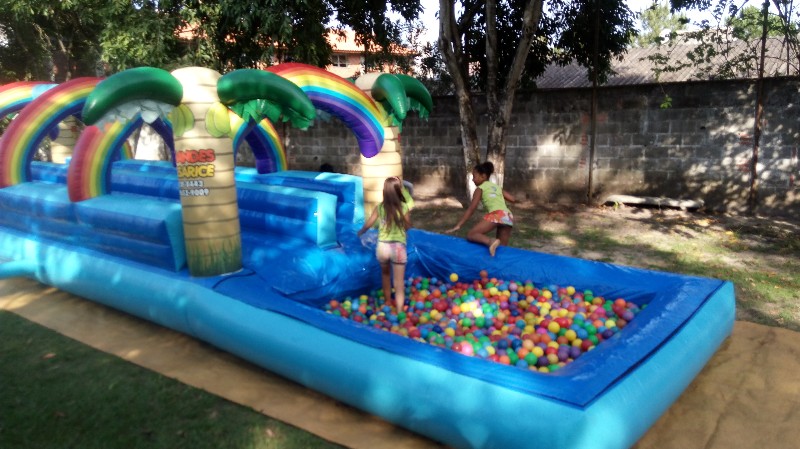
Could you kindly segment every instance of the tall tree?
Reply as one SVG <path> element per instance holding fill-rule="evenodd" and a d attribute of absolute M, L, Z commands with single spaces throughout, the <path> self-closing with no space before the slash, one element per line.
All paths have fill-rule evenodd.
<path fill-rule="evenodd" d="M 154 1 L 134 0 L 66 0 L 57 2 L 38 0 L 6 0 L 7 8 L 0 9 L 1 27 L 7 38 L 7 46 L 0 45 L 0 65 L 5 79 L 50 79 L 59 82 L 78 76 L 91 76 L 143 65 L 171 68 L 185 52 L 176 33 L 181 23 L 182 5 L 169 0 Z"/>
<path fill-rule="evenodd" d="M 764 19 L 764 15 L 761 8 L 751 5 L 747 5 L 736 13 L 727 18 L 726 23 L 732 30 L 732 34 L 734 38 L 750 41 L 757 40 L 761 37 Z M 767 14 L 767 32 L 769 37 L 781 37 L 784 33 L 784 24 L 780 17 L 772 14 Z M 790 23 L 789 28 L 796 32 L 796 26 Z"/>
<path fill-rule="evenodd" d="M 355 31 L 358 43 L 363 44 L 373 58 L 389 54 L 391 45 L 400 43 L 404 23 L 391 18 L 391 12 L 397 13 L 407 22 L 417 17 L 420 10 L 419 0 L 391 0 L 384 2 L 364 2 L 353 0 L 223 0 L 210 4 L 200 0 L 188 0 L 187 4 L 194 15 L 188 23 L 198 25 L 193 28 L 197 37 L 208 37 L 213 45 L 214 56 L 220 70 L 250 67 L 284 61 L 294 61 L 323 66 L 329 63 L 332 49 L 326 38 L 330 29 L 349 27 Z"/>
<path fill-rule="evenodd" d="M 42 0 L 29 1 L 17 0 L 7 0 L 2 8 L 3 28 L 8 40 L 7 45 L 3 48 L 2 71 L 11 79 L 39 78 L 60 82 L 76 76 L 94 72 L 97 55 L 97 41 L 98 37 L 97 16 L 90 11 L 103 7 L 100 0 L 69 1 L 54 2 Z"/>
<path fill-rule="evenodd" d="M 419 0 L 395 0 L 365 3 L 353 0 L 223 0 L 216 2 L 196 0 L 6 0 L 0 14 L 0 72 L 7 80 L 36 78 L 62 81 L 71 77 L 118 71 L 144 65 L 170 69 L 187 65 L 198 65 L 226 71 L 290 60 L 323 66 L 330 62 L 331 47 L 326 38 L 332 26 L 352 28 L 373 57 L 370 62 L 380 63 L 382 57 L 390 53 L 392 44 L 400 43 L 404 22 L 416 17 L 420 9 Z M 398 13 L 403 20 L 394 19 L 393 13 Z"/>
<path fill-rule="evenodd" d="M 684 14 L 676 14 L 671 12 L 667 0 L 657 4 L 655 0 L 653 4 L 639 13 L 642 31 L 634 40 L 635 45 L 639 47 L 644 47 L 655 44 L 660 44 L 680 31 L 686 29 L 688 20 Z"/>
<path fill-rule="evenodd" d="M 481 159 L 477 131 L 477 120 L 475 115 L 473 86 L 482 90 L 486 97 L 488 116 L 486 158 L 494 163 L 499 182 L 502 183 L 505 169 L 506 135 L 517 90 L 524 86 L 532 86 L 550 63 L 564 64 L 575 61 L 588 68 L 589 77 L 604 82 L 610 70 L 610 58 L 624 52 L 634 30 L 633 15 L 622 0 L 520 0 L 462 0 L 456 8 L 455 0 L 440 0 L 440 25 L 438 45 L 449 74 L 452 79 L 460 113 L 460 124 L 466 172 L 465 184 L 468 194 L 472 188 L 469 178 L 470 169 Z"/>

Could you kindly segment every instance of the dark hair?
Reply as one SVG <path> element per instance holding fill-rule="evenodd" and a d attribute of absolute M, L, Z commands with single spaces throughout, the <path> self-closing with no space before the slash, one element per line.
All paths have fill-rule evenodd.
<path fill-rule="evenodd" d="M 403 209 L 401 204 L 405 202 L 405 198 L 402 192 L 402 181 L 397 177 L 390 177 L 385 180 L 383 192 L 383 206 L 386 217 L 387 223 L 405 230 L 405 225 L 403 217 Z"/>
<path fill-rule="evenodd" d="M 492 162 L 486 161 L 488 162 L 481 163 L 476 165 L 474 169 L 476 171 L 479 173 L 488 177 L 494 172 L 494 166 Z"/>
<path fill-rule="evenodd" d="M 334 170 L 333 166 L 329 163 L 324 163 L 320 166 L 319 171 L 322 172 L 334 172 Z"/>

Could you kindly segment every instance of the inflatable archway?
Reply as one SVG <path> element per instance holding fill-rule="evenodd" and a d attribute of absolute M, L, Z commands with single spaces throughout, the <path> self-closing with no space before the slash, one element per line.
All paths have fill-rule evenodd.
<path fill-rule="evenodd" d="M 383 144 L 384 137 L 382 124 L 385 119 L 375 102 L 360 89 L 350 82 L 332 73 L 311 65 L 296 63 L 285 63 L 270 67 L 266 70 L 284 77 L 297 85 L 308 95 L 315 107 L 329 113 L 343 121 L 348 128 L 352 130 L 357 139 L 361 154 L 365 157 L 373 157 L 379 152 Z"/>
<path fill-rule="evenodd" d="M 283 78 L 272 73 L 253 69 L 240 69 L 228 73 L 221 77 L 217 84 L 217 90 L 221 103 L 230 110 L 212 107 L 208 114 L 223 116 L 215 121 L 230 129 L 234 142 L 234 149 L 238 148 L 243 138 L 250 144 L 255 156 L 258 172 L 264 174 L 285 169 L 285 150 L 272 123 L 288 122 L 295 128 L 305 129 L 313 122 L 315 115 L 314 109 L 304 92 Z M 225 122 L 226 113 L 233 119 L 229 127 Z"/>
<path fill-rule="evenodd" d="M 152 124 L 171 149 L 173 140 L 170 125 L 164 121 L 171 108 L 179 104 L 182 97 L 182 87 L 168 72 L 150 67 L 141 67 L 117 73 L 99 83 L 87 98 L 82 110 L 83 120 L 88 126 L 77 141 L 72 162 L 69 167 L 68 182 L 69 193 L 71 201 L 81 201 L 104 194 L 109 190 L 111 163 L 115 160 L 133 157 L 125 150 L 124 143 L 131 133 L 145 122 Z"/>
<path fill-rule="evenodd" d="M 56 86 L 56 84 L 36 81 L 20 81 L 0 86 L 0 118 L 20 110 L 44 92 Z"/>
<path fill-rule="evenodd" d="M 86 99 L 102 78 L 77 78 L 54 87 L 43 93 L 27 105 L 11 123 L 6 131 L 0 139 L 0 188 L 28 181 L 30 176 L 30 164 L 37 148 L 50 129 L 68 116 L 76 114 L 80 112 Z"/>

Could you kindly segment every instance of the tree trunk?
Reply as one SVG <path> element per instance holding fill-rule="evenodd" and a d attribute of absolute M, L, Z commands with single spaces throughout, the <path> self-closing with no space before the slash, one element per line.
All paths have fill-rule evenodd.
<path fill-rule="evenodd" d="M 759 155 L 760 140 L 762 132 L 762 127 L 764 103 L 763 83 L 766 47 L 766 42 L 768 34 L 768 17 L 769 0 L 765 0 L 762 6 L 762 14 L 763 20 L 762 24 L 761 51 L 756 84 L 756 107 L 754 125 L 753 148 L 750 169 L 750 186 L 748 198 L 748 210 L 750 214 L 754 213 L 759 201 L 758 186 L 758 172 L 757 168 Z"/>
<path fill-rule="evenodd" d="M 468 200 L 471 196 L 474 186 L 471 182 L 471 171 L 480 159 L 477 132 L 477 126 L 473 103 L 468 81 L 468 70 L 461 42 L 461 34 L 458 29 L 455 18 L 453 0 L 440 0 L 440 28 L 438 44 L 444 60 L 453 79 L 459 108 L 460 127 L 465 166 L 464 186 Z"/>
<path fill-rule="evenodd" d="M 487 58 L 488 72 L 495 81 L 487 83 L 487 98 L 489 121 L 487 132 L 487 160 L 494 162 L 496 181 L 502 188 L 504 180 L 507 130 L 510 125 L 516 91 L 523 73 L 531 43 L 541 17 L 542 9 L 542 0 L 528 0 L 523 16 L 523 31 L 518 44 L 514 59 L 503 90 L 502 95 L 498 95 L 496 78 L 497 70 L 497 57 L 488 59 L 488 55 L 495 55 L 497 51 L 496 26 L 496 20 L 488 20 L 490 11 L 487 3 Z"/>
<path fill-rule="evenodd" d="M 504 175 L 507 126 L 510 122 L 515 94 L 522 76 L 532 40 L 541 17 L 543 0 L 528 0 L 523 15 L 523 31 L 517 47 L 514 59 L 502 91 L 502 95 L 498 95 L 498 77 L 496 1 L 490 0 L 486 3 L 487 75 L 488 74 L 486 89 L 489 122 L 487 126 L 487 158 L 494 163 L 497 182 L 502 185 Z M 466 173 L 466 189 L 469 198 L 474 188 L 470 180 L 470 171 L 480 159 L 476 127 L 477 125 L 468 81 L 469 75 L 461 41 L 464 30 L 459 28 L 455 17 L 453 0 L 440 0 L 440 27 L 438 44 L 444 60 L 453 79 L 459 106 L 461 131 Z M 471 22 L 471 17 L 465 12 L 464 24 Z"/>

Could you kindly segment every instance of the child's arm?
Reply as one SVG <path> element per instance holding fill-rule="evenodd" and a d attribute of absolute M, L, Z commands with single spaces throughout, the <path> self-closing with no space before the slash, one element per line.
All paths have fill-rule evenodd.
<path fill-rule="evenodd" d="M 412 224 L 410 216 L 410 211 L 403 216 L 404 226 L 404 228 L 407 230 L 411 228 L 412 226 Z"/>
<path fill-rule="evenodd" d="M 513 203 L 517 203 L 516 202 L 515 196 L 510 193 L 504 190 L 503 189 L 503 193 L 504 199 L 508 202 Z"/>
<path fill-rule="evenodd" d="M 477 208 L 480 203 L 482 196 L 482 190 L 478 188 L 473 192 L 473 198 L 469 206 L 462 217 L 454 227 L 444 232 L 451 233 L 456 231 L 460 229 L 463 224 L 472 216 L 474 212 Z"/>
<path fill-rule="evenodd" d="M 359 237 L 365 232 L 373 226 L 378 217 L 378 207 L 376 206 L 373 210 L 370 216 L 359 231 L 356 233 Z"/>

